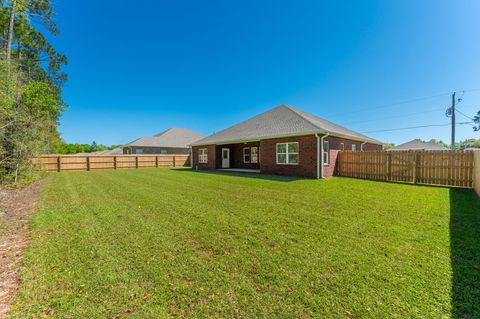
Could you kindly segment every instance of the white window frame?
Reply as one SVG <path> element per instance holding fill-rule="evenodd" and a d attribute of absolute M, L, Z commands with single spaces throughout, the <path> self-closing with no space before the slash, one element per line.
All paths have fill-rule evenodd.
<path fill-rule="evenodd" d="M 342 141 L 340 144 L 340 150 L 344 151 L 345 149 L 345 145 Z"/>
<path fill-rule="evenodd" d="M 330 150 L 329 141 L 324 140 L 323 150 L 323 154 L 322 158 L 323 162 L 323 165 L 329 165 L 330 163 Z M 327 146 L 327 150 L 325 150 L 326 147 L 324 146 Z"/>
<path fill-rule="evenodd" d="M 299 155 L 299 142 L 286 142 L 282 143 L 277 143 L 276 146 L 276 164 L 279 165 L 298 165 L 299 163 L 300 158 Z M 293 155 L 294 154 L 298 155 L 298 162 L 296 163 L 289 163 L 289 155 Z M 297 146 L 298 152 L 289 152 L 289 145 L 291 144 L 297 144 Z M 286 153 L 278 153 L 278 146 L 285 144 L 286 146 Z M 279 157 L 279 155 L 284 155 L 282 154 L 286 155 L 286 162 L 284 163 L 279 163 L 278 159 Z"/>
<path fill-rule="evenodd" d="M 250 161 L 252 164 L 256 164 L 259 163 L 259 147 L 255 146 L 250 148 Z M 252 150 L 255 149 L 256 151 L 255 156 L 256 154 L 256 159 L 254 162 L 253 158 L 253 154 Z"/>
<path fill-rule="evenodd" d="M 198 161 L 200 163 L 208 163 L 208 149 L 206 148 L 201 148 L 200 150 L 199 148 Z"/>
<path fill-rule="evenodd" d="M 352 151 L 356 151 L 356 144 L 352 144 L 352 148 L 351 146 Z"/>
<path fill-rule="evenodd" d="M 244 147 L 243 150 L 243 163 L 250 163 L 251 159 L 251 151 L 250 147 Z M 248 154 L 246 154 L 246 150 L 248 150 Z M 248 160 L 246 160 L 246 158 L 248 155 Z"/>

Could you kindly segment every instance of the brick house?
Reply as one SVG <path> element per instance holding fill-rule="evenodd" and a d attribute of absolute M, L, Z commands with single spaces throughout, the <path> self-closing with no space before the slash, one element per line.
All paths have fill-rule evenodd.
<path fill-rule="evenodd" d="M 366 136 L 287 105 L 282 105 L 193 143 L 192 150 L 193 169 L 211 169 L 240 170 L 271 174 L 315 178 L 334 176 L 337 153 L 341 150 L 359 151 L 364 150 L 382 150 L 382 143 Z"/>

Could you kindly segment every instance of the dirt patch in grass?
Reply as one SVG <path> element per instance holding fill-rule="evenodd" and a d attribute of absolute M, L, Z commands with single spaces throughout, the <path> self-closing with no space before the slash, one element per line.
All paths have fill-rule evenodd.
<path fill-rule="evenodd" d="M 10 305 L 14 298 L 18 290 L 20 282 L 19 277 L 20 263 L 25 249 L 28 245 L 30 238 L 30 233 L 29 222 L 36 208 L 38 194 L 43 183 L 43 179 L 26 187 L 16 190 L 5 190 L 0 188 L 0 318 L 5 318 L 10 309 Z"/>

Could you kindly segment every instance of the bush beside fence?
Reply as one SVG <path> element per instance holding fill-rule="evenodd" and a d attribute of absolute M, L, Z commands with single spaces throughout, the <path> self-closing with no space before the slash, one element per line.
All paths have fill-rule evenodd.
<path fill-rule="evenodd" d="M 473 151 L 364 151 L 360 152 L 344 151 L 340 151 L 337 160 L 337 174 L 341 176 L 377 180 L 408 182 L 412 183 L 464 187 L 469 188 L 473 187 L 474 173 L 474 155 Z"/>
<path fill-rule="evenodd" d="M 175 167 L 190 166 L 190 155 L 178 154 L 167 155 L 44 155 L 34 158 L 33 162 L 38 165 L 44 170 L 48 172 L 77 171 L 86 171 L 104 169 L 148 168 Z"/>

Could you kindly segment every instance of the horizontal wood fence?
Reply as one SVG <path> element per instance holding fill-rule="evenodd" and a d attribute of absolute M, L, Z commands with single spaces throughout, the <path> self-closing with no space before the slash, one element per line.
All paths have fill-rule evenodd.
<path fill-rule="evenodd" d="M 404 182 L 423 184 L 439 185 L 463 187 L 469 188 L 473 187 L 474 171 L 474 155 L 472 151 L 364 151 L 360 152 L 342 151 L 338 153 L 337 162 L 337 174 L 341 176 L 377 180 Z"/>
<path fill-rule="evenodd" d="M 40 165 L 43 170 L 50 172 L 75 171 L 86 171 L 104 169 L 148 168 L 175 167 L 190 166 L 190 155 L 179 154 L 179 155 L 93 155 L 45 155 L 33 158 L 33 163 Z"/>

